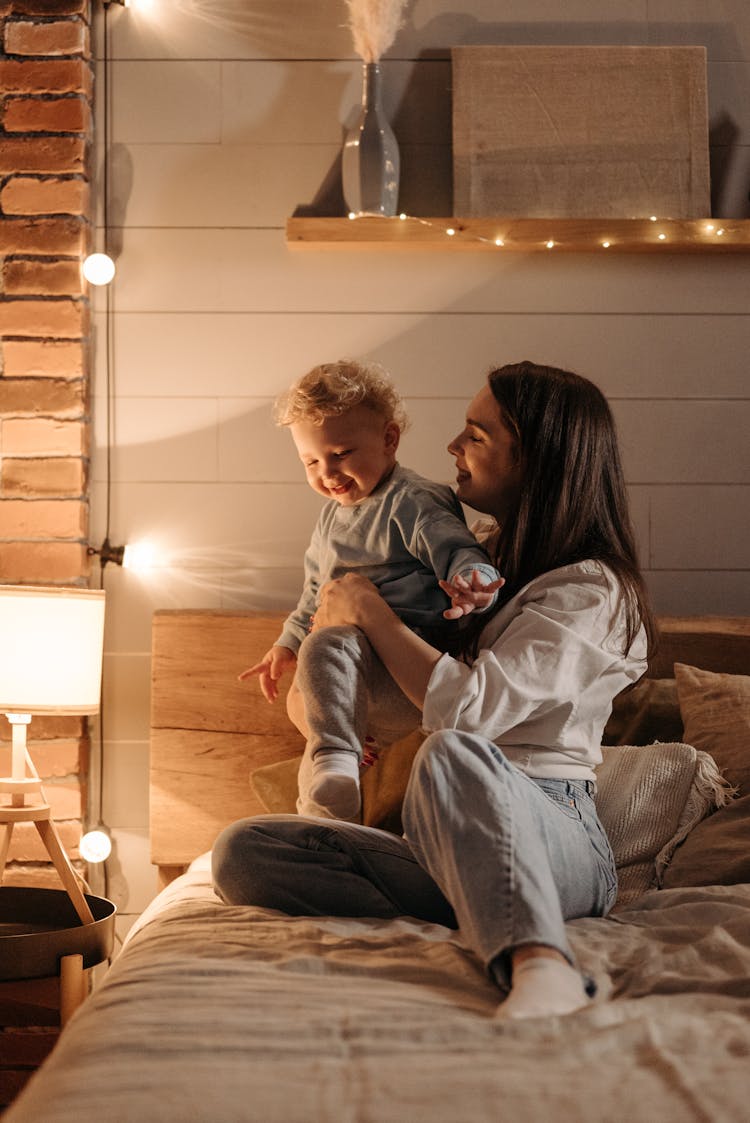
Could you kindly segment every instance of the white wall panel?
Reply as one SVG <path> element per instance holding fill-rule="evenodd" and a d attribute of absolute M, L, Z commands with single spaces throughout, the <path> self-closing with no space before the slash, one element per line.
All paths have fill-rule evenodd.
<path fill-rule="evenodd" d="M 419 36 L 419 42 L 435 47 L 446 44 L 480 43 L 601 45 L 645 42 L 647 31 L 648 0 L 603 0 L 594 4 L 589 0 L 567 0 L 563 10 L 558 0 L 537 0 L 533 4 L 520 0 L 505 0 L 501 5 L 495 0 L 478 0 L 457 4 L 452 0 L 417 0 L 412 10 L 411 21 Z"/>
<path fill-rule="evenodd" d="M 244 59 L 342 57 L 351 51 L 351 38 L 345 26 L 344 0 L 195 0 L 153 0 L 150 10 L 142 11 L 135 5 L 125 13 L 115 9 L 113 21 L 113 57 L 160 60 L 174 58 L 240 58 Z"/>
<path fill-rule="evenodd" d="M 272 399 L 225 398 L 220 402 L 218 443 L 219 449 L 219 478 L 225 482 L 248 481 L 263 481 L 272 483 L 297 482 L 304 479 L 302 466 L 289 432 L 276 426 L 272 418 Z"/>
<path fill-rule="evenodd" d="M 118 907 L 118 920 L 122 922 L 117 929 L 118 933 L 127 932 L 127 914 L 140 914 L 159 889 L 157 871 L 150 863 L 150 845 L 148 831 L 144 828 L 134 827 L 130 828 L 118 827 L 112 831 L 113 855 L 108 862 L 108 895 Z"/>
<path fill-rule="evenodd" d="M 149 751 L 148 741 L 123 741 L 107 743 L 105 749 L 103 779 L 103 820 L 111 828 L 148 828 L 148 785 Z"/>
<path fill-rule="evenodd" d="M 382 362 L 391 372 L 401 392 L 410 396 L 453 396 L 460 404 L 489 367 L 525 358 L 566 367 L 590 376 L 610 397 L 689 398 L 747 398 L 750 314 L 738 315 L 534 313 L 344 313 L 163 313 L 142 311 L 115 315 L 115 349 L 118 396 L 272 397 L 316 363 L 349 356 L 370 357 Z M 98 351 L 96 394 L 104 395 L 104 367 L 101 347 Z"/>
<path fill-rule="evenodd" d="M 142 571 L 109 566 L 105 568 L 105 586 L 107 593 L 105 628 L 105 648 L 109 651 L 134 651 L 150 654 L 152 614 L 159 609 L 196 608 L 220 608 L 222 603 L 221 574 L 210 582 L 203 571 L 197 573 L 186 567 L 180 569 L 164 564 L 157 553 L 154 566 Z M 146 541 L 146 536 L 136 529 L 128 538 L 131 544 Z"/>
<path fill-rule="evenodd" d="M 332 165 L 339 159 L 340 145 L 336 144 L 276 146 L 246 143 L 214 145 L 172 144 L 129 144 L 128 152 L 132 165 L 132 187 L 123 207 L 128 225 L 154 227 L 231 227 L 277 225 L 304 200 L 311 202 Z"/>
<path fill-rule="evenodd" d="M 715 570 L 750 570 L 750 537 L 747 533 L 750 513 L 750 474 L 745 474 L 745 486 L 710 486 L 653 487 L 651 498 L 652 522 L 652 546 L 651 563 L 655 569 Z"/>
<path fill-rule="evenodd" d="M 712 189 L 712 205 L 714 214 L 721 217 L 732 216 L 742 218 L 750 218 L 750 192 L 748 188 L 750 184 L 750 145 L 740 146 L 729 143 L 722 146 L 713 148 L 711 154 L 712 174 L 714 178 Z"/>
<path fill-rule="evenodd" d="M 111 452 L 109 465 L 113 479 L 120 481 L 155 480 L 210 480 L 218 478 L 218 452 L 217 441 L 218 407 L 216 400 L 210 398 L 176 397 L 146 399 L 128 396 L 118 397 L 113 412 L 114 447 Z M 92 479 L 99 481 L 106 479 L 107 467 L 105 455 L 106 435 L 103 431 L 106 419 L 106 398 L 94 405 L 96 448 L 93 458 Z"/>
<path fill-rule="evenodd" d="M 742 483 L 750 480 L 750 402 L 645 401 L 619 401 L 614 404 L 614 412 L 620 434 L 626 477 L 631 483 Z"/>
<path fill-rule="evenodd" d="M 359 112 L 362 84 L 362 67 L 359 61 L 328 61 L 302 62 L 279 61 L 264 63 L 226 62 L 222 64 L 222 102 L 223 142 L 231 144 L 242 143 L 341 144 L 344 129 L 354 123 Z M 451 70 L 449 60 L 386 60 L 382 62 L 382 104 L 401 143 L 451 143 Z"/>
<path fill-rule="evenodd" d="M 150 11 L 139 11 L 136 5 L 128 12 L 113 11 L 113 55 L 118 58 L 225 58 L 256 59 L 273 58 L 298 59 L 351 57 L 352 49 L 343 0 L 224 0 L 153 0 Z M 407 10 L 405 23 L 391 53 L 410 58 L 426 49 L 448 52 L 449 45 L 472 42 L 606 44 L 646 42 L 649 0 L 567 0 L 563 13 L 558 0 L 503 0 L 461 0 L 414 0 Z"/>
<path fill-rule="evenodd" d="M 149 735 L 150 672 L 150 646 L 148 652 L 130 653 L 104 653 L 102 705 L 105 713 L 105 737 L 119 740 L 148 742 Z"/>
<path fill-rule="evenodd" d="M 649 40 L 655 44 L 674 45 L 706 45 L 710 59 L 750 61 L 750 6 L 746 0 L 648 0 Z"/>
<path fill-rule="evenodd" d="M 750 584 L 746 570 L 738 572 L 690 571 L 677 570 L 672 571 L 646 572 L 646 578 L 656 612 L 672 615 L 694 615 L 707 614 L 735 616 L 740 615 L 750 616 Z"/>
<path fill-rule="evenodd" d="M 750 142 L 750 69 L 746 62 L 718 62 L 709 64 L 708 77 L 710 126 L 719 130 L 719 138 L 726 133 L 727 129 L 731 130 L 732 140 L 734 144 L 747 146 Z"/>
<path fill-rule="evenodd" d="M 308 542 L 321 501 L 304 481 L 296 483 L 180 483 L 160 482 L 115 484 L 112 488 L 113 521 L 118 542 L 148 540 L 154 543 L 164 564 L 186 570 L 202 568 L 218 570 L 227 564 L 244 565 L 247 571 L 286 566 L 299 557 L 299 544 Z M 95 519 L 92 534 L 103 529 L 103 486 L 98 484 L 94 490 Z"/>
<path fill-rule="evenodd" d="M 146 62 L 120 62 L 111 64 L 111 95 L 112 111 L 111 142 L 116 145 L 129 142 L 218 143 L 221 138 L 221 67 L 219 63 L 195 59 L 182 62 L 161 61 L 156 65 Z"/>
<path fill-rule="evenodd" d="M 627 489 L 629 509 L 635 537 L 637 553 L 640 565 L 645 568 L 650 565 L 651 549 L 651 487 L 630 484 Z"/>
<path fill-rule="evenodd" d="M 154 230 L 130 229 L 119 264 L 117 307 L 119 311 L 252 311 L 359 312 L 390 311 L 559 312 L 682 313 L 746 313 L 750 303 L 750 273 L 744 255 L 718 256 L 663 254 L 608 256 L 604 264 L 601 255 L 540 253 L 405 250 L 394 251 L 289 249 L 280 230 Z"/>

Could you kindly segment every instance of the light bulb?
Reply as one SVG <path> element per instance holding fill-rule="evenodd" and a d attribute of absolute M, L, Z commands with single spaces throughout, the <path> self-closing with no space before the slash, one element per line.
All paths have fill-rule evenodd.
<path fill-rule="evenodd" d="M 83 275 L 89 283 L 97 286 L 109 284 L 115 276 L 115 264 L 111 257 L 104 253 L 95 253 L 86 257 L 82 266 Z"/>
<path fill-rule="evenodd" d="M 124 550 L 123 567 L 136 571 L 142 571 L 150 568 L 156 564 L 157 558 L 157 552 L 154 546 L 147 541 L 126 545 Z"/>
<path fill-rule="evenodd" d="M 79 846 L 80 853 L 86 862 L 96 864 L 105 861 L 110 855 L 112 848 L 110 836 L 105 830 L 96 829 L 87 832 L 81 839 Z"/>

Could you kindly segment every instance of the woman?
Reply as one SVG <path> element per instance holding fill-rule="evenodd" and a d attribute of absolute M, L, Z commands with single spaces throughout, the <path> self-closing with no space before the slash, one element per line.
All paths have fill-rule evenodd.
<path fill-rule="evenodd" d="M 359 628 L 394 679 L 422 713 L 427 737 L 415 760 L 403 805 L 404 838 L 354 824 L 268 815 L 235 823 L 220 836 L 214 850 L 214 879 L 218 894 L 230 903 L 266 905 L 294 914 L 393 916 L 408 914 L 460 928 L 462 938 L 480 957 L 506 997 L 497 1017 L 520 1018 L 570 1013 L 586 1005 L 593 989 L 576 968 L 563 926 L 567 919 L 607 914 L 616 897 L 616 875 L 610 846 L 598 821 L 593 798 L 601 738 L 614 696 L 642 676 L 653 633 L 652 619 L 637 563 L 613 421 L 605 398 L 593 384 L 575 374 L 526 362 L 495 370 L 470 404 L 463 430 L 448 446 L 456 461 L 458 499 L 494 519 L 489 553 L 506 580 L 490 618 L 476 618 L 465 632 L 465 656 L 457 658 L 434 649 L 402 624 L 370 583 L 351 573 L 325 587 L 315 626 Z"/>

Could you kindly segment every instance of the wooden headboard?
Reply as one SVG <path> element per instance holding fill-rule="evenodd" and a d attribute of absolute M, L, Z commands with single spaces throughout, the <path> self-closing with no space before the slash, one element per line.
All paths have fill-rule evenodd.
<path fill-rule="evenodd" d="M 288 681 L 274 706 L 265 701 L 256 682 L 239 683 L 236 675 L 261 657 L 279 633 L 284 615 L 218 610 L 167 610 L 154 613 L 152 635 L 151 753 L 150 817 L 152 862 L 159 867 L 162 881 L 170 881 L 199 854 L 210 849 L 220 829 L 234 820 L 265 811 L 250 786 L 249 774 L 261 765 L 298 756 L 304 747 L 300 736 L 287 719 L 284 699 Z M 650 672 L 651 677 L 672 678 L 675 661 L 716 671 L 750 674 L 750 617 L 661 617 L 661 646 Z"/>

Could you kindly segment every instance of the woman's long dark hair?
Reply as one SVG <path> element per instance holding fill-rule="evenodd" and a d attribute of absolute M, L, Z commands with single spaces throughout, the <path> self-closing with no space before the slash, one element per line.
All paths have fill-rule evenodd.
<path fill-rule="evenodd" d="M 548 571 L 580 561 L 597 560 L 607 565 L 619 581 L 625 601 L 627 651 L 643 623 L 647 634 L 650 654 L 656 646 L 656 628 L 638 561 L 613 417 L 604 395 L 591 381 L 573 373 L 524 361 L 494 370 L 488 376 L 489 386 L 501 410 L 503 419 L 517 440 L 521 467 L 521 483 L 517 503 L 500 529 L 494 561 L 506 580 L 495 607 L 495 612 L 531 580 Z M 479 631 L 487 622 L 487 614 L 475 618 L 465 634 L 468 649 L 475 654 Z"/>

